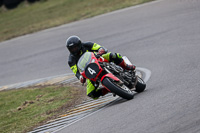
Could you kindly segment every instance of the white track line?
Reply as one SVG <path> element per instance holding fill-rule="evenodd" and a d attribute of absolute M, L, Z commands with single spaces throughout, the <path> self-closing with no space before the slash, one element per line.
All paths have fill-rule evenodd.
<path fill-rule="evenodd" d="M 145 73 L 143 81 L 144 80 L 146 82 L 150 79 L 151 73 L 151 71 L 145 68 L 138 67 L 135 69 L 141 71 Z"/>

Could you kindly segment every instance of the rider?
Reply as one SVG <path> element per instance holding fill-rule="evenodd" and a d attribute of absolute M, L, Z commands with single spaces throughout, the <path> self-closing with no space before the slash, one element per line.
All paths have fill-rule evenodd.
<path fill-rule="evenodd" d="M 105 48 L 96 43 L 88 42 L 83 43 L 78 36 L 70 36 L 66 41 L 66 46 L 68 49 L 70 53 L 68 61 L 68 63 L 71 69 L 74 73 L 76 77 L 80 80 L 81 83 L 85 83 L 86 81 L 86 80 L 80 73 L 77 67 L 77 65 L 78 61 L 82 54 L 88 51 L 92 52 L 96 52 L 96 54 L 100 55 L 104 58 L 110 62 L 113 62 L 118 65 L 125 69 L 130 70 L 135 70 L 135 66 L 126 64 L 122 57 L 119 53 L 115 53 L 107 52 L 109 51 Z M 98 88 L 98 86 L 96 87 L 94 83 L 95 82 L 88 79 L 87 80 L 87 95 L 92 98 L 94 99 L 98 99 L 99 97 L 104 95 L 108 93 L 108 91 L 103 87 Z"/>

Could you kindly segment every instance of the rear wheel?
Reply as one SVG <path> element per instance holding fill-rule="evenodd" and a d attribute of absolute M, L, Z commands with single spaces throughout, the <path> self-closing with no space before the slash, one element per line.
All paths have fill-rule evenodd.
<path fill-rule="evenodd" d="M 138 76 L 137 75 L 137 79 L 136 90 L 135 91 L 139 93 L 144 91 L 146 87 L 146 84 L 143 80 L 143 79 Z"/>
<path fill-rule="evenodd" d="M 112 92 L 123 98 L 128 100 L 133 99 L 134 95 L 132 91 L 126 86 L 124 84 L 120 86 L 118 85 L 116 85 L 118 84 L 113 82 L 108 78 L 104 78 L 102 82 L 102 84 L 106 87 Z"/>

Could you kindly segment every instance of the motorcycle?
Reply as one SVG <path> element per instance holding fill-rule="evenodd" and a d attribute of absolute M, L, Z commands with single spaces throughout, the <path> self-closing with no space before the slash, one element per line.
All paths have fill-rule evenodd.
<path fill-rule="evenodd" d="M 110 62 L 102 57 L 102 56 L 97 55 L 92 52 L 85 52 L 80 58 L 77 64 L 79 70 L 81 74 L 84 78 L 89 79 L 95 82 L 94 86 L 97 88 L 100 82 L 108 91 L 121 97 L 128 100 L 133 99 L 134 95 L 133 91 L 137 92 L 139 93 L 144 91 L 146 87 L 146 83 L 140 77 L 135 74 L 137 72 L 134 70 L 126 70 L 112 62 Z M 124 59 L 126 63 L 130 64 L 130 62 L 127 57 L 123 56 Z"/>

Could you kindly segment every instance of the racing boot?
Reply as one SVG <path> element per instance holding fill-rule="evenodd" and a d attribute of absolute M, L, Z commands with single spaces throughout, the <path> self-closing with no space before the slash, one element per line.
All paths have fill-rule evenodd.
<path fill-rule="evenodd" d="M 136 66 L 134 65 L 129 65 L 125 63 L 124 58 L 121 63 L 118 65 L 127 70 L 135 70 Z"/>
<path fill-rule="evenodd" d="M 101 86 L 99 87 L 99 91 L 101 91 L 101 96 L 103 96 L 110 92 L 111 91 L 108 91 L 105 87 Z"/>

